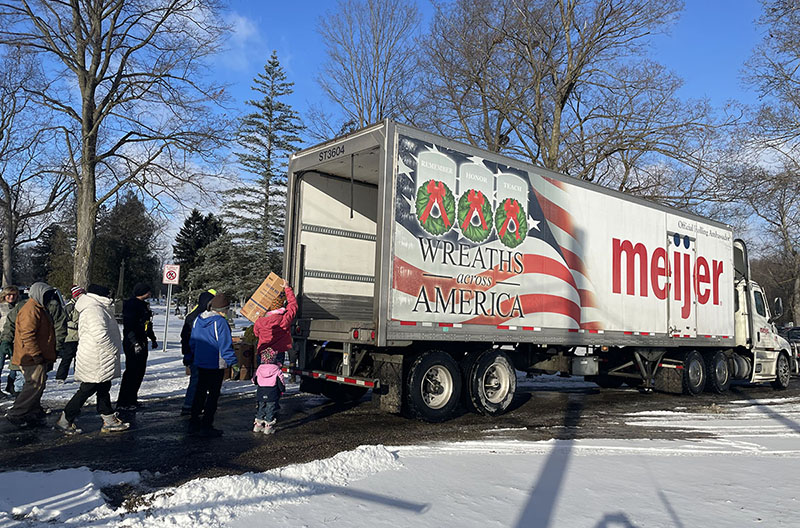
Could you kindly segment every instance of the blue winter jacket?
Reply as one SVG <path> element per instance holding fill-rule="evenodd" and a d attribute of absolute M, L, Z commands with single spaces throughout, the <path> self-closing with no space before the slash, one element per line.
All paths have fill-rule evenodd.
<path fill-rule="evenodd" d="M 211 369 L 223 369 L 238 363 L 234 352 L 230 328 L 225 317 L 213 311 L 205 311 L 196 318 L 192 328 L 189 344 L 194 357 L 194 365 L 200 368 Z"/>

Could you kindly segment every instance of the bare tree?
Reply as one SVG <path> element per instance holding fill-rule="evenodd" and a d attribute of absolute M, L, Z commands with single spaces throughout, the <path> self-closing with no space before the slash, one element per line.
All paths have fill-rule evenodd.
<path fill-rule="evenodd" d="M 85 285 L 89 280 L 98 207 L 125 186 L 136 185 L 158 203 L 168 198 L 180 201 L 187 184 L 199 190 L 203 177 L 212 172 L 213 156 L 224 141 L 228 127 L 224 117 L 208 108 L 224 96 L 223 88 L 206 81 L 204 59 L 217 51 L 224 28 L 218 0 L 0 0 L 0 42 L 29 49 L 44 57 L 50 83 L 42 90 L 29 90 L 41 103 L 63 116 L 62 133 L 73 162 L 72 173 L 76 187 L 77 223 L 74 283 Z"/>
<path fill-rule="evenodd" d="M 789 306 L 796 321 L 800 314 L 800 200 L 800 175 L 793 164 L 788 163 L 782 169 L 774 170 L 751 166 L 741 171 L 738 180 L 742 190 L 741 199 L 747 204 L 760 225 L 766 226 L 760 232 L 758 248 L 761 254 L 773 256 L 779 254 L 779 260 L 783 266 L 783 275 L 779 280 L 782 290 L 788 293 Z"/>
<path fill-rule="evenodd" d="M 796 168 L 800 168 L 800 83 L 800 4 L 789 0 L 764 1 L 764 11 L 759 23 L 767 29 L 763 40 L 755 50 L 747 65 L 746 82 L 759 90 L 761 104 L 756 110 L 751 125 L 751 147 L 769 150 Z"/>
<path fill-rule="evenodd" d="M 53 134 L 43 112 L 33 106 L 25 88 L 33 86 L 37 81 L 37 68 L 31 58 L 17 49 L 11 49 L 0 55 L 0 215 L 2 230 L 2 285 L 11 284 L 15 250 L 19 245 L 34 241 L 50 223 L 54 214 L 72 189 L 69 177 L 56 166 L 59 154 L 53 149 Z"/>
<path fill-rule="evenodd" d="M 786 292 L 794 319 L 800 318 L 800 204 L 797 199 L 800 194 L 800 71 L 800 5 L 790 0 L 763 1 L 763 13 L 759 23 L 765 28 L 763 40 L 756 48 L 747 64 L 745 80 L 759 91 L 760 103 L 753 109 L 752 117 L 739 138 L 739 150 L 746 153 L 750 159 L 739 163 L 731 186 L 739 189 L 738 198 L 747 205 L 757 224 L 766 227 L 766 236 L 760 238 L 763 253 L 781 262 L 783 275 L 776 282 Z M 751 160 L 758 160 L 757 165 Z"/>
<path fill-rule="evenodd" d="M 323 134 L 329 135 L 352 128 L 359 128 L 388 117 L 398 117 L 408 105 L 408 84 L 412 81 L 414 64 L 414 41 L 420 18 L 416 4 L 389 0 L 338 0 L 337 5 L 319 19 L 318 29 L 326 47 L 328 58 L 318 78 L 322 90 L 344 116 L 343 126 L 329 127 Z M 330 122 L 328 113 L 317 111 L 317 119 L 311 116 L 312 123 Z"/>
<path fill-rule="evenodd" d="M 704 102 L 681 102 L 676 93 L 682 82 L 665 68 L 646 58 L 645 49 L 649 35 L 664 30 L 680 11 L 680 1 L 650 2 L 646 0 L 502 0 L 489 4 L 476 0 L 459 0 L 451 4 L 438 4 L 430 36 L 425 41 L 430 53 L 423 61 L 428 101 L 435 106 L 433 128 L 476 145 L 514 155 L 553 170 L 675 205 L 695 207 L 714 180 L 709 173 L 716 150 L 711 108 Z"/>

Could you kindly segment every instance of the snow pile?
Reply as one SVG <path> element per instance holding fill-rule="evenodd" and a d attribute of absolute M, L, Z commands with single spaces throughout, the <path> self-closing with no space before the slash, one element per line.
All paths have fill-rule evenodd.
<path fill-rule="evenodd" d="M 381 472 L 403 468 L 396 455 L 383 446 L 361 446 L 353 451 L 340 453 L 329 459 L 285 467 L 262 473 L 249 473 L 244 475 L 197 479 L 174 489 L 157 492 L 143 498 L 143 505 L 138 512 L 126 516 L 119 526 L 153 527 L 158 526 L 221 526 L 242 515 L 251 515 L 282 504 L 306 502 L 314 496 L 344 490 L 349 483 Z"/>
<path fill-rule="evenodd" d="M 63 522 L 85 512 L 104 506 L 105 502 L 101 491 L 102 487 L 127 483 L 132 484 L 138 483 L 140 478 L 138 473 L 130 472 L 116 474 L 103 471 L 92 471 L 85 467 L 40 473 L 16 471 L 2 473 L 2 480 L 4 484 L 0 490 L 0 527 L 16 525 L 15 521 L 23 519 L 29 523 L 36 522 Z"/>

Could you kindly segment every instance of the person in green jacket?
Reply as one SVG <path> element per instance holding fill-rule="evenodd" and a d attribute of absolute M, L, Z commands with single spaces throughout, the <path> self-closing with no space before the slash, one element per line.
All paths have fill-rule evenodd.
<path fill-rule="evenodd" d="M 0 295 L 0 331 L 4 326 L 9 313 L 17 303 L 19 296 L 19 290 L 16 286 L 11 285 L 4 287 Z M 9 396 L 13 396 L 22 389 L 23 377 L 17 378 L 17 370 L 10 370 L 6 387 L 7 394 L 0 392 L 0 398 L 5 398 Z M 1 374 L 6 361 L 10 361 L 13 351 L 13 338 L 10 343 L 6 343 L 0 342 L 0 374 Z"/>

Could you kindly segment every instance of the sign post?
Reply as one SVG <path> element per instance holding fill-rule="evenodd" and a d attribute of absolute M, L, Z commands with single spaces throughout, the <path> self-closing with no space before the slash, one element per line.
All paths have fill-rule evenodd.
<path fill-rule="evenodd" d="M 167 333 L 170 310 L 170 306 L 172 290 L 173 285 L 179 284 L 180 266 L 171 264 L 165 264 L 163 272 L 162 283 L 168 285 L 167 301 L 166 308 L 164 334 L 162 345 L 162 352 L 166 352 L 167 342 Z"/>

